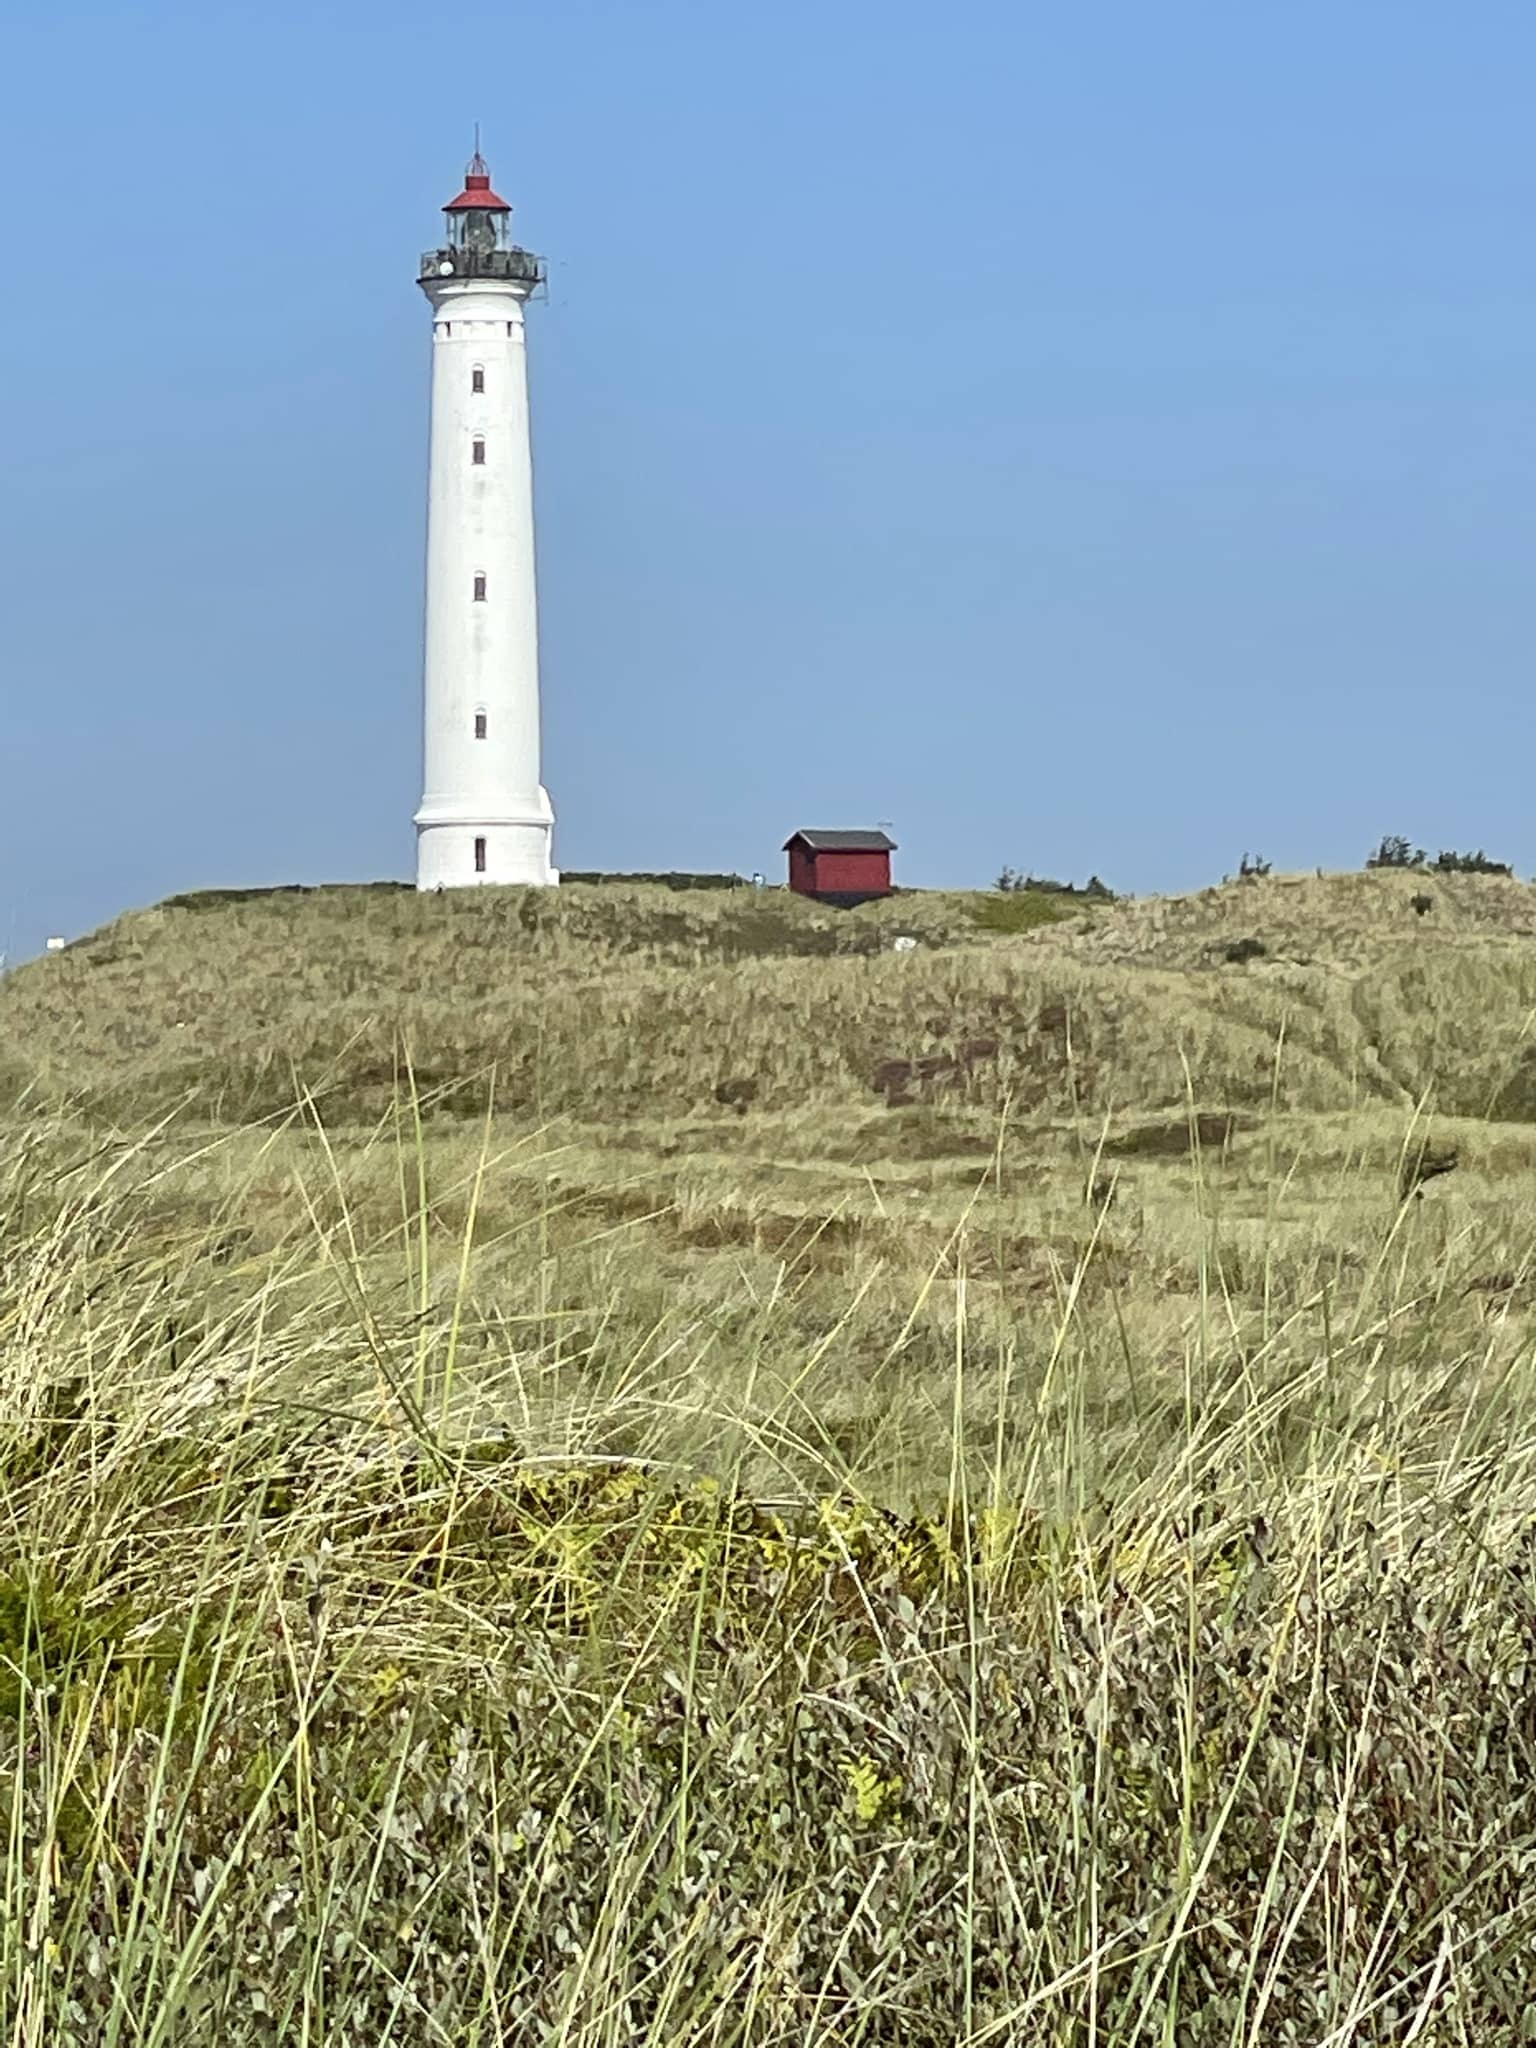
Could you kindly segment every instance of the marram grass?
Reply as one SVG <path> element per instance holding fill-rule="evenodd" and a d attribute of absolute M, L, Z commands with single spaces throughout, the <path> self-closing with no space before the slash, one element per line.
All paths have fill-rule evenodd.
<path fill-rule="evenodd" d="M 1532 1305 L 1536 1132 L 1519 1119 L 1523 896 L 1447 897 L 1434 946 L 1318 935 L 1329 962 L 1276 967 L 1286 892 L 1225 892 L 1210 914 L 1219 943 L 1267 902 L 1269 959 L 1209 970 L 1184 909 L 1124 905 L 1051 933 L 980 939 L 936 905 L 917 956 L 750 952 L 728 960 L 703 908 L 637 960 L 563 928 L 591 907 L 453 906 L 479 936 L 461 963 L 412 897 L 377 912 L 418 934 L 403 995 L 377 995 L 389 947 L 337 918 L 324 946 L 289 906 L 165 914 L 0 990 L 0 1064 L 17 1079 L 0 1162 L 0 2021 L 11 2044 L 784 2044 L 1485 2044 L 1525 2040 L 1536 1964 L 1536 1479 Z"/>
<path fill-rule="evenodd" d="M 410 1212 L 388 1237 L 399 1271 L 387 1284 L 362 1219 L 297 1186 L 293 1237 L 260 1258 L 231 1257 L 223 1229 L 145 1231 L 145 1206 L 200 1163 L 150 1142 L 103 1156 L 13 1152 L 0 1271 L 6 1571 L 0 1578 L 0 1744 L 6 1752 L 0 1994 L 10 2040 L 41 2043 L 1347 2042 L 1519 2040 L 1536 1959 L 1535 1503 L 1528 1358 L 1468 1348 L 1427 1271 L 1408 1277 L 1385 1255 L 1358 1298 L 1258 1335 L 1213 1300 L 1180 1377 L 1108 1473 L 1095 1442 L 1125 1423 L 1091 1365 L 1093 1232 L 1056 1308 L 1052 1352 L 1008 1370 L 970 1320 L 964 1275 L 944 1281 L 950 1342 L 945 1482 L 923 1506 L 883 1500 L 880 1473 L 841 1459 L 777 1354 L 779 1302 L 754 1303 L 724 1373 L 699 1340 L 691 1309 L 563 1367 L 557 1317 L 509 1322 L 494 1353 L 471 1347 L 468 1280 L 434 1293 Z M 199 1271 L 206 1313 L 185 1313 Z"/>

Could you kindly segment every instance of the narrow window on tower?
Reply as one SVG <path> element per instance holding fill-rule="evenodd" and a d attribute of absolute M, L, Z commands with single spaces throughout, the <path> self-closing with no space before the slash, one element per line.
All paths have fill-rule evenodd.
<path fill-rule="evenodd" d="M 485 388 L 484 371 L 482 366 L 477 365 L 472 367 L 472 393 L 477 394 L 483 394 Z"/>
<path fill-rule="evenodd" d="M 474 713 L 474 737 L 478 740 L 484 740 L 487 736 L 487 713 L 482 708 Z"/>
<path fill-rule="evenodd" d="M 484 873 L 486 869 L 486 838 L 477 836 L 474 840 L 474 869 L 476 873 Z"/>
<path fill-rule="evenodd" d="M 507 333 L 509 337 L 513 335 L 515 323 L 509 320 L 507 323 Z"/>
<path fill-rule="evenodd" d="M 472 464 L 483 467 L 485 460 L 485 442 L 483 438 L 476 437 L 472 443 Z"/>
<path fill-rule="evenodd" d="M 486 598 L 486 576 L 482 573 L 474 575 L 473 586 L 473 598 L 475 602 L 483 602 Z"/>

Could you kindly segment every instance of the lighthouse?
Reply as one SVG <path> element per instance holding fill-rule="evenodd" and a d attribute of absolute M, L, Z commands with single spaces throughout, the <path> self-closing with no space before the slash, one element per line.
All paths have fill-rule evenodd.
<path fill-rule="evenodd" d="M 538 643 L 532 479 L 524 308 L 545 277 L 542 261 L 510 240 L 510 205 L 497 195 L 477 147 L 461 192 L 446 205 L 443 245 L 422 255 L 418 279 L 433 311 L 424 667 L 424 788 L 416 816 L 418 889 L 504 884 L 551 885 L 559 880 L 551 863 L 552 807 L 541 781 Z"/>

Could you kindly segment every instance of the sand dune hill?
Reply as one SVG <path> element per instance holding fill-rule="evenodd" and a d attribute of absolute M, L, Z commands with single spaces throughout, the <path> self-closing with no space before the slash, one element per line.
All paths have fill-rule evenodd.
<path fill-rule="evenodd" d="M 1265 966 L 1306 965 L 1352 968 L 1376 963 L 1385 955 L 1432 957 L 1446 946 L 1536 943 L 1536 885 L 1505 877 L 1384 871 L 1356 873 L 1274 875 L 1236 881 L 1185 896 L 1126 900 L 1107 907 L 1101 914 L 1043 934 L 1040 941 L 1086 960 L 1186 968 L 1228 965 L 1228 949 L 1256 939 L 1265 949 L 1249 962 L 1261 973 Z"/>
<path fill-rule="evenodd" d="M 844 917 L 781 896 L 595 887 L 446 898 L 356 888 L 179 903 L 132 916 L 0 982 L 0 1457 L 12 1539 L 0 1579 L 0 1742 L 11 1742 L 13 1868 L 50 1872 L 82 1960 L 36 1964 L 54 2002 L 28 2040 L 107 2041 L 132 1985 L 147 2009 L 186 1956 L 227 1958 L 230 1993 L 186 2039 L 269 2043 L 328 1969 L 316 2039 L 399 2039 L 402 1985 L 419 1992 L 410 2039 L 518 2041 L 981 2042 L 1511 2041 L 1528 1995 L 1536 1303 L 1536 957 L 1529 890 L 1495 880 L 1354 876 L 1246 881 L 1184 899 L 1123 903 L 1014 933 L 977 928 L 977 898 L 919 894 Z M 318 1845 L 344 1879 L 298 1911 Z M 1453 2031 L 1418 2025 L 1442 1983 Z M 1148 2022 L 1160 1970 L 1180 1988 Z"/>
<path fill-rule="evenodd" d="M 1536 1108 L 1531 1019 L 1536 1010 L 1536 889 L 1503 878 L 1363 875 L 1263 877 L 1180 898 L 1123 901 L 1018 935 L 978 930 L 974 897 L 917 893 L 852 913 L 829 912 L 778 891 L 682 895 L 652 886 L 422 898 L 409 892 L 339 889 L 179 904 L 129 916 L 0 985 L 0 1070 L 6 1089 L 126 1117 L 190 1108 L 224 1123 L 282 1112 L 307 1088 L 341 1122 L 377 1116 L 409 1063 L 435 1109 L 472 1113 L 491 1071 L 503 1106 L 597 1122 L 684 1116 L 731 1120 L 800 1109 L 899 1110 L 921 1104 L 984 1114 L 1122 1113 L 1196 1096 L 1201 1107 L 1268 1104 L 1298 1111 L 1429 1100 L 1447 1114 L 1521 1121 Z M 890 950 L 901 933 L 917 936 L 915 952 Z"/>

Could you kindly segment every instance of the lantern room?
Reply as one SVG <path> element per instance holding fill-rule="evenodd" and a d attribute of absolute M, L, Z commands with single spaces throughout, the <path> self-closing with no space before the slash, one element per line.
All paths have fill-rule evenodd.
<path fill-rule="evenodd" d="M 423 253 L 419 275 L 423 283 L 432 278 L 493 278 L 527 284 L 531 289 L 545 281 L 542 260 L 512 243 L 510 232 L 511 206 L 493 190 L 488 167 L 477 149 L 466 171 L 464 189 L 443 207 L 446 225 L 443 246 Z"/>
<path fill-rule="evenodd" d="M 510 204 L 492 190 L 488 167 L 477 150 L 467 170 L 464 189 L 444 208 L 449 246 L 458 250 L 485 253 L 509 247 Z"/>

